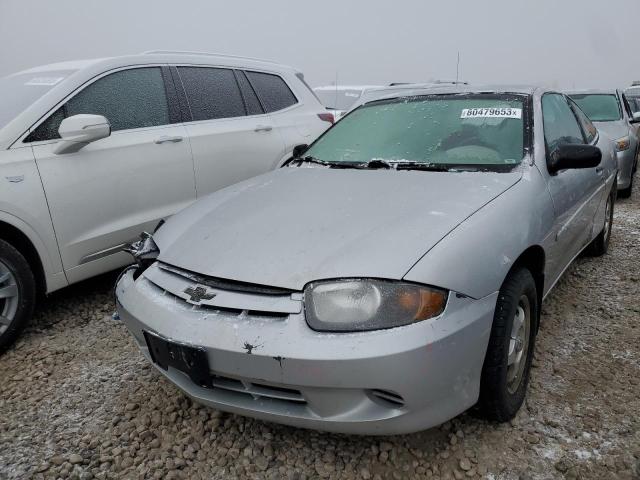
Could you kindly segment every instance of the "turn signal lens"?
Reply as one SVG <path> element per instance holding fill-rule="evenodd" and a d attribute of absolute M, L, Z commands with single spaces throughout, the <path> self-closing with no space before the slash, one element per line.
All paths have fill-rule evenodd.
<path fill-rule="evenodd" d="M 628 136 L 619 139 L 615 141 L 616 147 L 616 151 L 619 152 L 629 149 L 630 145 L 630 140 Z"/>
<path fill-rule="evenodd" d="M 400 306 L 413 316 L 414 320 L 419 321 L 434 317 L 440 314 L 444 309 L 446 302 L 446 295 L 443 291 L 437 290 L 423 289 L 419 288 L 400 292 L 398 299 Z"/>

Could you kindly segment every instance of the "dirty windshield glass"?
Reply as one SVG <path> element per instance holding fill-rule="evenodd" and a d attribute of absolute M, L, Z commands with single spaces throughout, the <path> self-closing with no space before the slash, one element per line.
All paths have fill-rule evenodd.
<path fill-rule="evenodd" d="M 459 95 L 418 97 L 380 101 L 367 104 L 349 114 L 322 137 L 305 154 L 323 162 L 344 162 L 367 163 L 378 159 L 391 164 L 413 162 L 436 165 L 506 166 L 518 164 L 522 160 L 524 151 L 523 97 L 491 95 Z"/>
<path fill-rule="evenodd" d="M 577 94 L 570 96 L 587 115 L 592 121 L 597 122 L 617 121 L 621 119 L 621 115 L 620 106 L 616 95 L 610 94 Z"/>
<path fill-rule="evenodd" d="M 2 128 L 28 107 L 71 74 L 73 71 L 66 70 L 64 71 L 46 71 L 35 73 L 22 73 L 0 78 L 0 129 Z"/>

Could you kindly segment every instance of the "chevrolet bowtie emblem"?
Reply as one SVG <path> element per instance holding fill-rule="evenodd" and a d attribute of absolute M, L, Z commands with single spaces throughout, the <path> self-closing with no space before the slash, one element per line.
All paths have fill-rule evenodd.
<path fill-rule="evenodd" d="M 200 286 L 190 287 L 186 288 L 183 292 L 189 296 L 189 302 L 199 304 L 203 300 L 209 300 L 217 296 L 213 293 L 207 293 L 207 288 Z"/>

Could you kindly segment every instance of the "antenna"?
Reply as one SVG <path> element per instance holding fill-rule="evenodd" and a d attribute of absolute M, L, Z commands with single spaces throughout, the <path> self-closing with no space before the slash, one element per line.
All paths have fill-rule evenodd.
<path fill-rule="evenodd" d="M 456 73 L 456 84 L 458 84 L 459 78 L 459 71 L 460 57 L 460 53 L 458 50 L 457 54 L 457 58 Z"/>
<path fill-rule="evenodd" d="M 338 101 L 338 72 L 336 69 L 335 76 L 335 94 L 334 107 L 337 111 Z"/>

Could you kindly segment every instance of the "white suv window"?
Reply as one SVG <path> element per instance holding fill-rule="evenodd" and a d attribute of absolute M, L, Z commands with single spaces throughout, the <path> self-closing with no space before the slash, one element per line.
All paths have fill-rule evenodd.
<path fill-rule="evenodd" d="M 195 121 L 236 117 L 246 116 L 245 106 L 233 70 L 229 69 L 205 67 L 178 67 L 178 72 L 184 88 L 194 122 Z"/>
<path fill-rule="evenodd" d="M 254 89 L 257 93 L 263 105 L 268 113 L 281 110 L 297 103 L 297 99 L 283 79 L 277 75 L 258 72 L 247 71 L 246 73 L 249 80 Z"/>
<path fill-rule="evenodd" d="M 162 73 L 160 67 L 148 67 L 124 70 L 113 73 L 99 79 L 82 90 L 63 105 L 24 140 L 28 142 L 59 138 L 58 128 L 64 118 L 78 114 L 93 114 L 105 116 L 110 123 L 113 131 L 170 124 L 169 110 Z"/>

